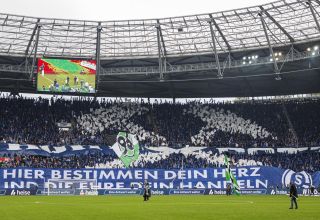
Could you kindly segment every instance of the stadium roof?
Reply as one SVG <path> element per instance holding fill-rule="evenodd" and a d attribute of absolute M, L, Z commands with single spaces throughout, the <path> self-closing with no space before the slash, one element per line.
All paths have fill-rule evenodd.
<path fill-rule="evenodd" d="M 311 1 L 312 9 L 304 0 L 282 0 L 264 5 L 209 14 L 205 14 L 157 19 L 117 21 L 88 21 L 38 18 L 5 14 L 0 14 L 0 53 L 4 55 L 25 55 L 26 51 L 35 40 L 36 29 L 37 25 L 41 26 L 37 55 L 42 56 L 95 57 L 96 47 L 97 27 L 101 25 L 101 49 L 100 53 L 101 59 L 136 57 L 158 57 L 158 50 L 157 29 L 160 28 L 161 49 L 166 56 L 181 56 L 195 54 L 212 53 L 213 46 L 210 28 L 208 21 L 212 19 L 217 38 L 217 52 L 223 52 L 262 48 L 268 46 L 259 14 L 263 11 L 270 38 L 271 44 L 275 46 L 289 45 L 293 42 L 303 42 L 319 38 L 319 23 L 314 19 L 313 12 L 319 20 L 320 2 L 316 0 Z"/>
<path fill-rule="evenodd" d="M 302 54 L 308 45 L 319 42 L 320 38 L 320 0 L 282 0 L 264 5 L 215 13 L 156 19 L 117 21 L 90 21 L 38 18 L 5 14 L 0 14 L 0 64 L 7 64 L 0 66 L 3 89 L 11 86 L 20 88 L 34 88 L 29 82 L 21 83 L 25 79 L 31 79 L 34 73 L 35 62 L 36 57 L 57 57 L 91 59 L 97 59 L 97 65 L 102 67 L 98 72 L 99 95 L 122 96 L 183 97 L 244 96 L 288 94 L 320 91 L 320 85 L 307 83 L 303 84 L 303 79 L 308 75 L 310 81 L 314 83 L 319 82 L 319 75 L 316 69 L 318 62 L 313 62 L 313 70 L 298 78 L 296 74 L 306 72 L 309 54 Z M 265 58 L 264 62 L 249 68 L 239 65 L 243 56 L 253 53 Z M 275 82 L 274 77 L 270 77 L 270 85 L 262 78 L 275 74 L 279 74 L 284 71 L 289 71 L 292 79 L 298 86 L 287 86 L 289 81 Z M 285 53 L 283 58 L 277 62 L 272 49 L 281 49 Z M 302 69 L 298 66 L 282 68 L 286 64 L 290 65 L 296 63 L 301 63 Z M 260 83 L 262 87 L 257 90 L 253 89 Z M 215 80 L 221 77 L 223 73 L 224 79 L 220 81 Z M 236 92 L 231 89 L 236 88 L 240 90 Z M 318 59 L 318 52 L 313 59 Z M 286 56 L 292 56 L 290 61 Z M 252 76 L 259 73 L 259 77 Z M 208 82 L 211 86 L 201 82 Z M 29 72 L 31 77 L 26 77 Z M 212 79 L 213 75 L 218 77 Z"/>

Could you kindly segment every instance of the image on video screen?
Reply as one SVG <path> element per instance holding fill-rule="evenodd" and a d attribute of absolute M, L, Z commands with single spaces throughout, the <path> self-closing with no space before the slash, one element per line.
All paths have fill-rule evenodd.
<path fill-rule="evenodd" d="M 37 82 L 37 91 L 41 92 L 64 93 L 95 93 L 96 81 L 96 60 L 78 60 L 56 59 L 38 59 Z"/>

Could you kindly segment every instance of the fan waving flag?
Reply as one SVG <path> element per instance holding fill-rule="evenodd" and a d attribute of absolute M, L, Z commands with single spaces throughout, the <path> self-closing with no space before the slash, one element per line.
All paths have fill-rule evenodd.
<path fill-rule="evenodd" d="M 112 147 L 111 147 L 116 154 L 123 163 L 127 168 L 129 167 L 131 163 L 137 160 L 139 156 L 139 144 L 137 140 L 133 135 L 126 132 L 119 132 L 116 138 L 116 143 L 114 143 Z"/>
<path fill-rule="evenodd" d="M 238 183 L 234 175 L 231 171 L 230 166 L 229 158 L 225 155 L 224 160 L 224 162 L 226 166 L 225 173 L 226 179 L 227 181 L 231 181 L 231 182 L 233 186 L 233 191 L 236 195 L 240 195 L 240 188 Z"/>

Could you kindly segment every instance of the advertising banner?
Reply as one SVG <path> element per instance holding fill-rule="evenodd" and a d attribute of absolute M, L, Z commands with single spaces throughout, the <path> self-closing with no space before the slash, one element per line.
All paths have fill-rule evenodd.
<path fill-rule="evenodd" d="M 134 194 L 139 194 L 138 191 L 142 189 L 142 183 L 145 179 L 149 182 L 152 190 L 161 194 L 166 192 L 161 190 L 169 190 L 168 194 L 203 194 L 210 193 L 204 189 L 211 189 L 217 194 L 225 190 L 228 183 L 225 177 L 225 168 L 191 169 L 180 170 L 148 169 L 46 169 L 16 168 L 14 169 L 0 169 L 0 190 L 13 189 L 37 189 L 45 191 L 48 189 L 48 180 L 50 180 L 50 194 L 78 194 L 69 182 L 90 180 L 90 184 L 95 184 L 94 189 L 100 190 L 104 190 L 105 194 L 120 194 L 126 192 L 132 193 L 131 188 L 135 188 Z M 240 188 L 241 194 L 257 194 L 264 193 L 273 194 L 271 190 L 278 186 L 286 186 L 293 180 L 299 189 L 309 189 L 312 184 L 317 188 L 320 183 L 320 172 L 316 172 L 312 174 L 305 172 L 297 172 L 271 167 L 265 167 L 252 166 L 248 167 L 241 167 L 230 170 L 236 177 Z M 94 187 L 90 186 L 89 191 Z M 284 194 L 284 192 L 279 192 L 279 194 Z"/>

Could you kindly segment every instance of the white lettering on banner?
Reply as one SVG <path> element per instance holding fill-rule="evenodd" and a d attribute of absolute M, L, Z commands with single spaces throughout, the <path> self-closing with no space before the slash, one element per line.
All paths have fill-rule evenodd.
<path fill-rule="evenodd" d="M 124 186 L 124 183 L 122 182 L 117 182 L 116 185 L 117 190 L 118 189 L 122 188 L 126 188 Z"/>
<path fill-rule="evenodd" d="M 34 175 L 35 179 L 44 179 L 44 171 L 42 170 L 36 170 L 34 171 L 35 173 L 35 177 Z"/>
<path fill-rule="evenodd" d="M 72 178 L 71 171 L 72 170 L 65 170 L 65 172 L 63 172 L 63 179 L 71 179 Z"/>
<path fill-rule="evenodd" d="M 260 187 L 267 188 L 268 188 L 268 180 L 263 181 L 258 179 L 255 181 L 256 183 L 255 187 L 258 188 L 262 188 Z"/>
<path fill-rule="evenodd" d="M 195 186 L 195 188 L 200 189 L 198 188 L 203 189 L 205 188 L 205 186 L 202 182 L 198 182 Z"/>
<path fill-rule="evenodd" d="M 257 177 L 261 175 L 258 172 L 260 171 L 260 167 L 254 167 L 246 168 L 248 167 L 244 167 L 236 169 L 231 169 L 231 172 L 237 177 Z M 224 177 L 225 179 L 225 169 L 223 169 L 220 171 L 217 169 L 215 169 L 213 170 L 214 178 Z"/>
<path fill-rule="evenodd" d="M 182 179 L 180 180 L 185 179 L 186 179 L 186 171 L 182 171 L 184 170 L 178 172 L 178 179 Z"/>
<path fill-rule="evenodd" d="M 227 184 L 231 183 L 229 181 L 228 183 L 225 181 L 223 181 L 223 188 L 226 189 L 227 188 Z M 221 186 L 218 188 L 221 189 Z"/>
<path fill-rule="evenodd" d="M 199 176 L 202 178 L 206 179 L 208 176 L 207 170 L 203 170 L 202 172 L 197 170 L 194 170 L 194 179 L 198 179 L 198 175 Z"/>
<path fill-rule="evenodd" d="M 193 188 L 192 182 L 187 182 L 186 184 L 183 182 L 181 182 L 180 185 L 180 189 L 184 189 L 189 188 L 189 189 Z"/>
<path fill-rule="evenodd" d="M 85 178 L 86 179 L 90 179 L 90 174 L 94 171 L 90 170 L 83 170 L 83 172 L 85 175 L 84 179 Z"/>
<path fill-rule="evenodd" d="M 239 180 L 237 181 L 240 188 L 241 189 L 245 188 L 245 180 Z"/>
<path fill-rule="evenodd" d="M 152 175 L 152 172 L 148 171 L 145 171 L 144 176 L 145 179 L 152 179 L 157 180 L 158 178 L 158 171 L 154 171 Z"/>
<path fill-rule="evenodd" d="M 35 182 L 29 181 L 22 181 L 16 182 L 10 181 L 12 182 L 4 182 L 4 188 L 7 189 L 16 189 L 31 188 L 39 185 Z"/>
<path fill-rule="evenodd" d="M 12 190 L 11 195 L 12 196 L 16 196 L 14 195 L 21 196 L 30 196 L 31 194 L 32 193 L 28 190 Z"/>
<path fill-rule="evenodd" d="M 253 180 L 239 180 L 237 181 L 239 185 L 240 189 L 253 189 L 264 188 L 268 188 L 268 180 L 262 180 L 257 179 Z M 213 188 L 218 188 L 218 189 L 222 187 L 218 186 Z M 226 188 L 225 185 L 224 188 Z"/>
<path fill-rule="evenodd" d="M 225 189 L 228 181 L 200 181 L 196 182 L 192 181 L 175 180 L 170 182 L 158 181 L 154 182 L 150 182 L 151 188 L 156 189 L 172 189 L 176 186 L 192 189 L 195 188 L 223 189 Z M 268 180 L 261 180 L 258 179 L 254 180 L 238 180 L 239 185 L 241 189 L 258 189 L 264 188 L 264 189 L 268 188 Z M 11 188 L 14 189 L 30 188 L 31 187 L 37 186 L 37 182 L 25 181 L 11 181 L 9 182 L 4 182 L 4 188 L 7 189 Z M 122 181 L 115 182 L 97 182 L 97 189 L 119 189 L 130 188 L 130 185 L 126 185 L 126 183 Z M 62 189 L 74 187 L 72 181 L 67 182 L 50 182 L 50 186 L 53 188 Z M 129 183 L 134 185 L 135 188 L 142 188 L 141 184 L 138 182 L 133 182 Z M 92 183 L 86 183 L 81 183 L 83 188 L 88 187 L 88 184 L 92 186 Z M 44 186 L 48 187 L 47 181 Z"/>
<path fill-rule="evenodd" d="M 81 171 L 82 170 L 77 170 L 73 172 L 73 179 L 77 180 L 82 178 Z"/>
<path fill-rule="evenodd" d="M 212 169 L 158 170 L 130 169 L 79 169 L 75 170 L 67 169 L 42 169 L 18 168 L 16 169 L 0 169 L 0 189 L 6 189 L 10 188 L 19 189 L 26 188 L 31 185 L 39 185 L 40 190 L 44 187 L 49 179 L 55 180 L 60 179 L 64 179 L 66 183 L 68 180 L 97 179 L 97 184 L 99 189 L 110 189 L 123 188 L 128 189 L 133 182 L 136 189 L 143 187 L 137 183 L 142 182 L 146 178 L 151 184 L 151 188 L 156 189 L 169 189 L 181 187 L 188 188 L 198 188 L 221 189 L 225 189 L 228 182 L 225 179 L 225 169 L 218 168 Z M 284 171 L 276 168 L 260 167 L 240 167 L 234 170 L 241 189 L 244 190 L 269 189 L 269 182 L 273 185 L 281 183 L 288 179 L 296 182 L 298 186 L 304 188 L 308 187 L 312 182 L 312 176 L 305 172 L 296 173 L 292 171 Z M 69 184 L 57 183 L 57 188 L 62 189 L 71 185 Z M 276 170 L 275 175 L 270 175 Z"/>
<path fill-rule="evenodd" d="M 303 176 L 300 174 L 296 174 L 295 179 L 295 184 L 297 185 L 301 185 L 302 183 Z"/>
<path fill-rule="evenodd" d="M 44 171 L 42 170 L 23 169 L 13 169 L 9 170 L 7 169 L 3 169 L 3 179 L 13 178 L 17 178 L 34 179 L 44 179 Z"/>
<path fill-rule="evenodd" d="M 115 179 L 115 176 L 114 171 L 111 171 L 107 172 L 103 170 L 100 172 L 99 178 L 98 178 L 99 180 L 108 179 Z"/>
<path fill-rule="evenodd" d="M 89 186 L 87 182 L 80 182 L 80 184 L 79 188 L 82 189 L 86 189 L 90 188 L 90 183 Z"/>
<path fill-rule="evenodd" d="M 219 178 L 219 175 L 224 178 L 225 178 L 225 169 L 223 169 L 220 171 L 217 169 L 215 169 L 213 170 L 214 178 Z"/>
<path fill-rule="evenodd" d="M 177 176 L 175 171 L 164 171 L 164 179 L 168 180 L 173 179 L 177 178 L 175 177 Z"/>
<path fill-rule="evenodd" d="M 173 188 L 173 182 L 170 182 L 169 185 L 164 183 L 160 182 L 159 187 L 161 189 L 165 188 L 170 189 L 168 188 Z"/>
<path fill-rule="evenodd" d="M 159 180 L 159 170 L 145 170 L 141 169 L 129 170 L 70 170 L 56 169 L 48 170 L 46 176 L 44 170 L 30 169 L 4 169 L 0 171 L 3 172 L 3 179 L 13 179 L 17 178 L 22 179 L 72 179 L 76 180 L 85 179 L 111 180 L 126 179 L 135 179 L 140 180 L 144 179 L 153 180 Z M 189 169 L 187 170 L 165 170 L 161 171 L 165 180 L 180 179 L 208 179 L 208 170 L 195 170 Z M 224 170 L 220 171 L 214 170 L 214 176 L 217 177 L 220 173 L 224 178 Z"/>
<path fill-rule="evenodd" d="M 250 176 L 251 177 L 255 176 L 259 176 L 261 175 L 257 172 L 261 169 L 258 167 L 251 167 L 250 169 L 246 168 L 238 168 L 238 174 L 235 175 L 238 177 L 246 177 Z"/>
<path fill-rule="evenodd" d="M 198 176 L 200 176 L 203 178 L 207 178 L 207 171 L 205 170 L 186 170 L 170 171 L 166 171 L 168 170 L 164 171 L 164 179 L 166 180 L 177 179 L 181 180 L 188 179 L 198 179 Z"/>
<path fill-rule="evenodd" d="M 135 179 L 139 179 L 139 180 L 143 179 L 142 176 L 142 170 L 139 170 L 134 173 L 134 177 Z"/>
<path fill-rule="evenodd" d="M 11 172 L 6 169 L 3 171 L 3 175 L 4 179 L 7 179 L 10 175 L 12 178 L 16 178 L 16 170 L 15 169 L 11 170 L 13 171 Z"/>
<path fill-rule="evenodd" d="M 114 183 L 107 182 L 105 183 L 98 183 L 99 190 L 100 189 L 110 189 L 115 188 Z"/>
<path fill-rule="evenodd" d="M 32 173 L 33 175 L 33 171 L 29 169 L 26 169 L 24 170 L 25 174 L 25 179 L 32 179 L 33 177 Z"/>
<path fill-rule="evenodd" d="M 281 180 L 282 180 L 282 184 L 287 185 L 293 180 L 298 187 L 307 188 L 312 184 L 313 180 L 310 174 L 306 173 L 305 171 L 299 172 L 297 173 L 289 169 L 287 169 L 287 170 L 283 172 Z"/>
<path fill-rule="evenodd" d="M 125 188 L 124 183 L 125 182 L 114 182 L 116 183 L 109 182 L 106 182 L 102 183 L 97 183 L 98 189 L 123 189 Z"/>
<path fill-rule="evenodd" d="M 252 170 L 252 172 L 250 176 L 256 176 L 257 177 L 261 175 L 257 172 L 260 171 L 261 168 L 259 167 L 250 167 L 250 170 Z"/>
<path fill-rule="evenodd" d="M 246 180 L 247 185 L 246 188 L 249 189 L 254 189 L 255 188 L 252 184 L 251 186 L 251 181 L 250 180 Z"/>
<path fill-rule="evenodd" d="M 170 182 L 169 184 L 161 182 L 155 182 L 150 184 L 154 187 L 151 188 L 155 188 L 156 190 L 156 188 L 165 189 L 170 189 L 174 188 L 173 182 Z"/>
<path fill-rule="evenodd" d="M 244 177 L 242 176 L 247 177 L 248 176 L 247 171 L 247 169 L 245 168 L 239 168 L 238 171 L 238 177 Z"/>
<path fill-rule="evenodd" d="M 221 187 L 221 181 L 214 183 L 212 182 L 208 182 L 208 188 L 213 188 L 220 189 Z"/>
<path fill-rule="evenodd" d="M 52 170 L 51 173 L 51 179 L 62 179 L 61 174 L 59 170 Z"/>
<path fill-rule="evenodd" d="M 72 188 L 73 187 L 73 183 L 71 182 L 66 182 L 65 185 L 64 189 L 65 188 Z M 82 182 L 81 184 L 80 182 L 80 188 L 81 186 Z"/>
<path fill-rule="evenodd" d="M 119 170 L 118 172 L 117 179 L 132 179 L 132 172 L 131 171 L 127 171 Z"/>

